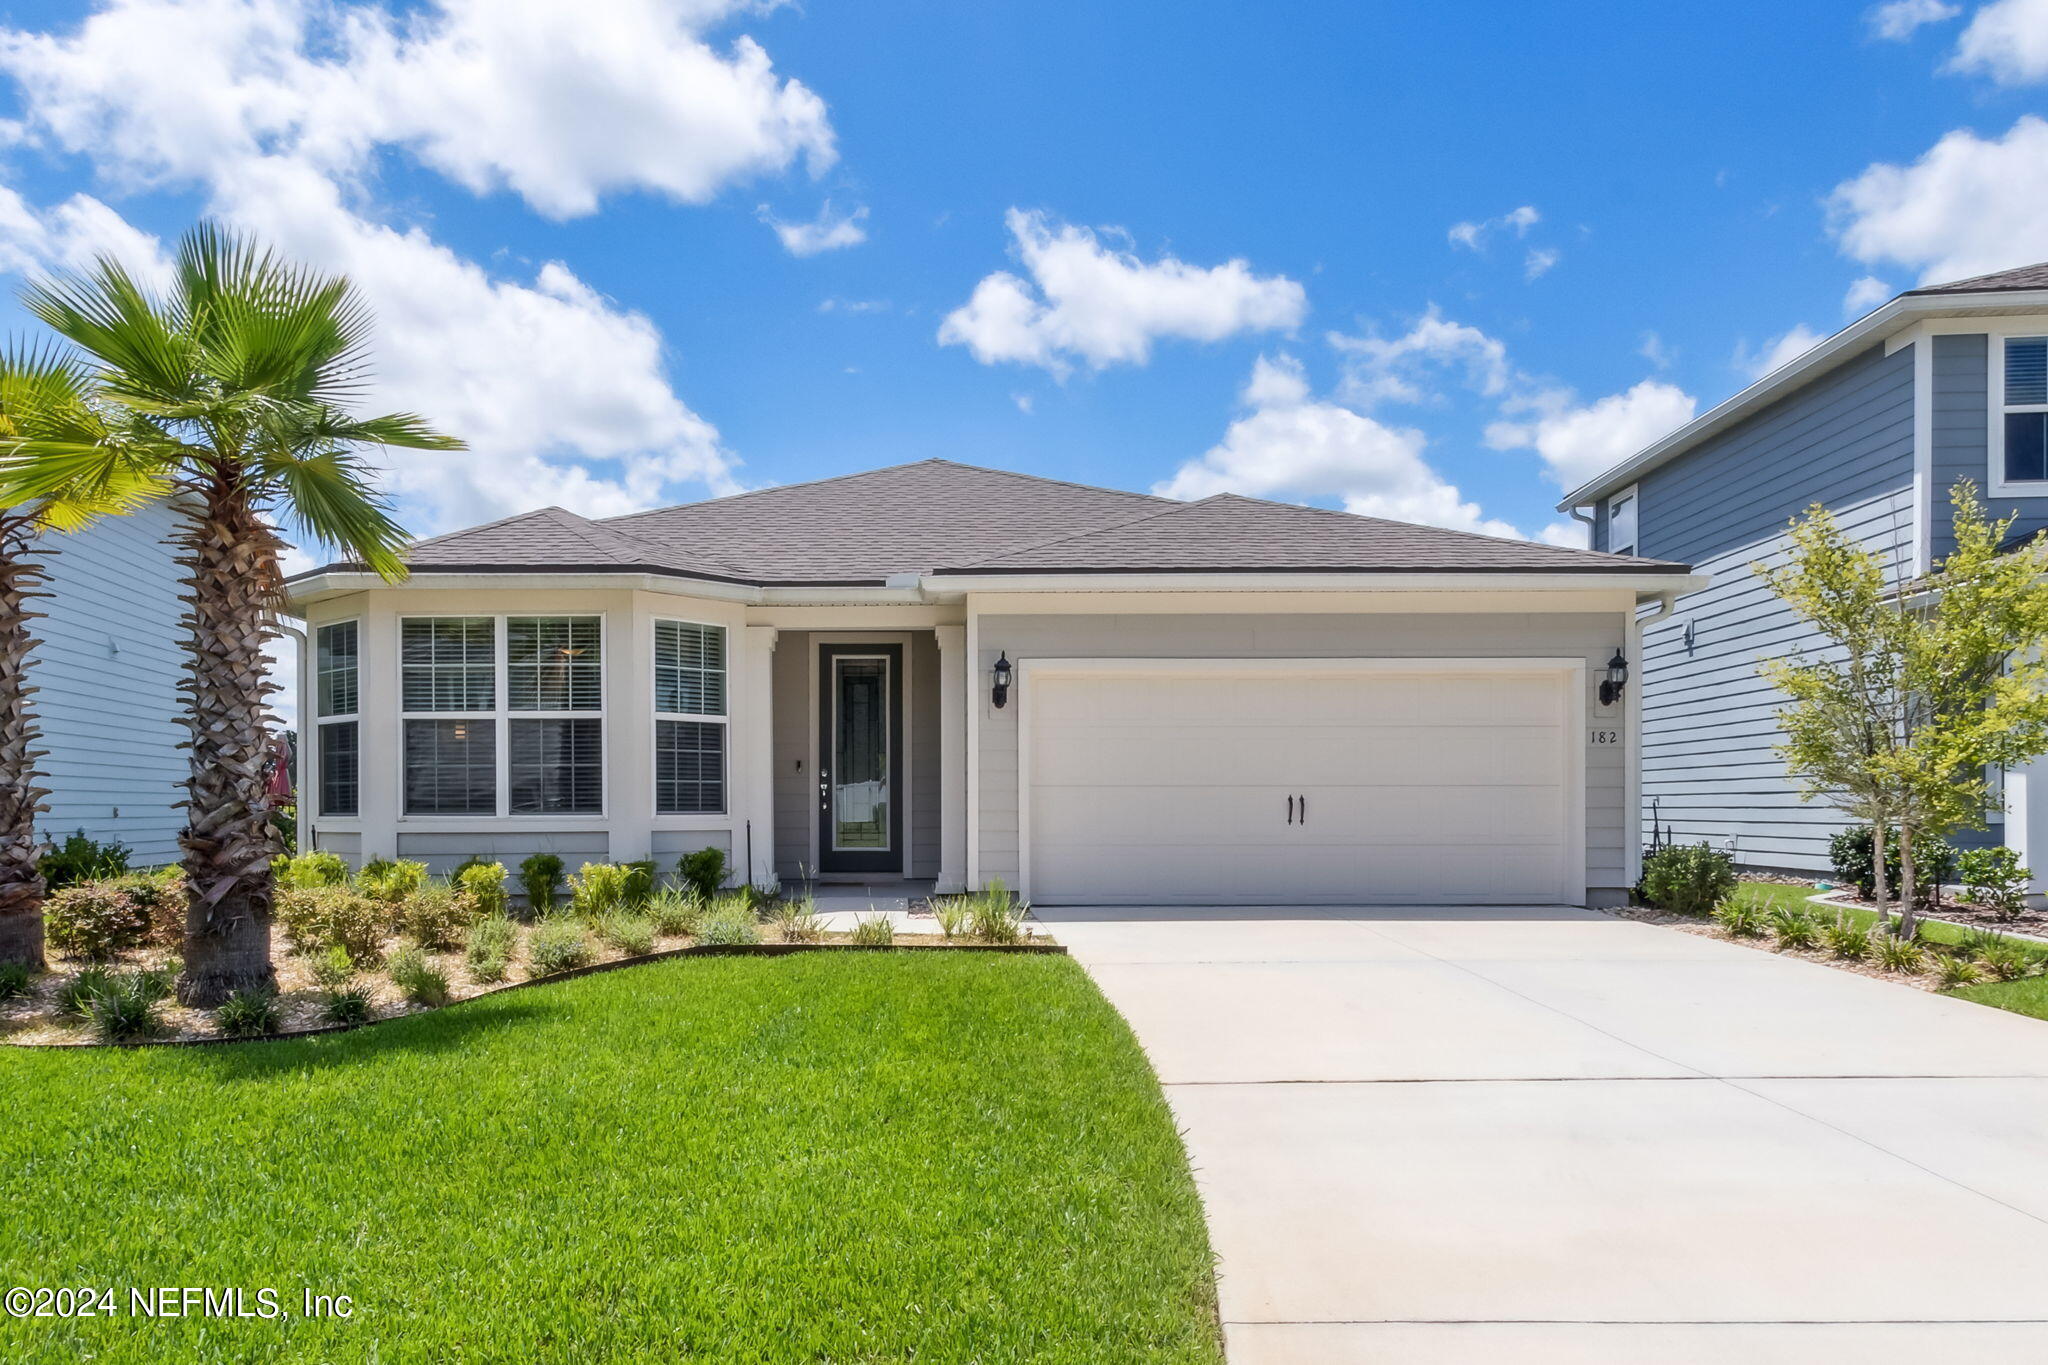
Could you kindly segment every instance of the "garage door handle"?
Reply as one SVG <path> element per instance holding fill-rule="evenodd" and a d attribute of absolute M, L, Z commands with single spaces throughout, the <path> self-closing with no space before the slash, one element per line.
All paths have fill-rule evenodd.
<path fill-rule="evenodd" d="M 1288 809 L 1287 824 L 1292 825 L 1295 819 L 1295 796 L 1289 795 L 1287 799 L 1288 803 Z"/>

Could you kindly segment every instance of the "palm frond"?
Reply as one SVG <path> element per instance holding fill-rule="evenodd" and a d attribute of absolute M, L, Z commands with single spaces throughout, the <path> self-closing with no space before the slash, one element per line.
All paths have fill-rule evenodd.
<path fill-rule="evenodd" d="M 339 397 L 360 388 L 370 318 L 346 277 L 293 264 L 224 227 L 209 223 L 196 227 L 179 246 L 174 309 L 198 346 L 202 367 L 227 392 L 263 392 L 288 401 L 316 401 Z"/>
<path fill-rule="evenodd" d="M 33 281 L 23 289 L 22 304 L 33 315 L 84 353 L 97 387 L 113 400 L 147 405 L 173 403 L 197 396 L 200 377 L 193 368 L 191 340 L 173 325 L 163 309 L 115 258 L 102 256 L 89 272 L 56 274 Z"/>
<path fill-rule="evenodd" d="M 292 515 L 320 543 L 355 558 L 390 582 L 407 576 L 401 554 L 411 538 L 391 516 L 385 499 L 376 491 L 361 459 L 345 449 L 333 448 L 309 455 L 283 449 L 267 449 L 258 460 L 263 484 L 276 489 Z"/>

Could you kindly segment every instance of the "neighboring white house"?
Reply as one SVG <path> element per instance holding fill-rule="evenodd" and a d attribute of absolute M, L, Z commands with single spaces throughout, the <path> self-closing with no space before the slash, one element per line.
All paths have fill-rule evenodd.
<path fill-rule="evenodd" d="M 58 842 L 79 829 L 98 841 L 117 840 L 130 848 L 133 866 L 160 864 L 178 859 L 177 835 L 186 820 L 178 807 L 186 771 L 180 678 L 180 584 L 172 546 L 173 510 L 162 503 L 130 516 L 111 517 L 75 534 L 50 536 L 50 597 L 37 604 L 47 618 L 33 623 L 38 644 L 29 676 L 39 690 L 32 699 L 43 734 L 48 811 L 38 822 L 39 834 Z"/>
<path fill-rule="evenodd" d="M 306 618 L 312 658 L 303 661 L 302 842 L 351 857 L 421 857 L 440 873 L 469 856 L 661 861 L 714 845 L 757 882 L 803 875 L 977 888 L 997 876 L 1037 903 L 1618 903 L 1638 873 L 1635 685 L 1611 686 L 1639 655 L 1637 610 L 1703 585 L 1684 565 L 1513 541 L 1227 495 L 1186 503 L 937 460 L 601 521 L 549 508 L 421 543 L 401 585 L 342 563 L 295 577 L 292 610 Z"/>

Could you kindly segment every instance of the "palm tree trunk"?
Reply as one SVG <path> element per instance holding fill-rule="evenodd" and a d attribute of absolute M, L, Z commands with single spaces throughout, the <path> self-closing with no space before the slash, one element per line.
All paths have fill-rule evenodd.
<path fill-rule="evenodd" d="M 0 963 L 23 964 L 40 971 L 44 966 L 42 908 L 46 888 L 39 869 L 35 817 L 46 810 L 46 790 L 36 785 L 39 735 L 29 698 L 35 690 L 28 682 L 27 667 L 35 644 L 28 624 L 42 614 L 27 609 L 45 573 L 41 561 L 28 547 L 32 528 L 26 519 L 10 517 L 0 522 Z"/>
<path fill-rule="evenodd" d="M 179 1000 L 192 1005 L 215 1005 L 237 990 L 274 989 L 275 975 L 269 952 L 274 893 L 270 863 L 281 847 L 269 819 L 265 769 L 270 729 L 265 643 L 275 632 L 269 622 L 282 594 L 278 539 L 232 476 L 224 476 L 200 491 L 204 504 L 179 537 L 189 596 L 186 680 L 189 734 L 188 824 L 180 835 L 189 897 Z"/>

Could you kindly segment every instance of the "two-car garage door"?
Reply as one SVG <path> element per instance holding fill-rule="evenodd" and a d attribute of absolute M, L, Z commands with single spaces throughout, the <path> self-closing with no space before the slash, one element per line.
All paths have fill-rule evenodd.
<path fill-rule="evenodd" d="M 1028 894 L 1039 903 L 1549 903 L 1583 898 L 1583 800 L 1578 661 L 1459 662 L 1261 661 L 1090 661 L 1035 665 L 1023 692 L 1021 827 Z"/>

